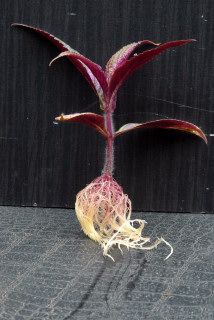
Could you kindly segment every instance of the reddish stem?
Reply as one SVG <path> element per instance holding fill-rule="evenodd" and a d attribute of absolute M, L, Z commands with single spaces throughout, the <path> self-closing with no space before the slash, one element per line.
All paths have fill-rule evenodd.
<path fill-rule="evenodd" d="M 106 156 L 105 164 L 103 172 L 104 174 L 108 174 L 112 175 L 113 167 L 113 151 L 114 135 L 114 131 L 112 117 L 112 112 L 108 110 L 107 110 L 105 114 L 105 122 L 106 128 L 109 134 L 107 138 L 106 139 L 107 143 Z"/>

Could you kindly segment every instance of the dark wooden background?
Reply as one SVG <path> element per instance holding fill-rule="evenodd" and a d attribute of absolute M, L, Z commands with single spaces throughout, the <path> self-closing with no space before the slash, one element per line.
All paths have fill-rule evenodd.
<path fill-rule="evenodd" d="M 172 131 L 156 130 L 138 130 L 119 136 L 115 142 L 115 178 L 132 200 L 134 209 L 143 211 L 192 212 L 212 212 L 214 204 L 214 106 L 214 68 L 213 64 L 214 32 L 214 0 L 62 0 L 58 1 L 46 0 L 1 0 L 0 23 L 1 45 L 0 44 L 1 70 L 0 92 L 1 102 L 0 133 L 0 205 L 36 206 L 49 207 L 74 207 L 76 193 L 101 173 L 105 152 L 103 137 L 91 129 L 81 124 L 56 124 L 53 119 L 63 112 L 68 113 L 88 111 L 99 113 L 98 100 L 91 88 L 82 76 L 67 59 L 62 59 L 49 68 L 48 64 L 59 52 L 54 46 L 34 33 L 18 28 L 11 28 L 10 24 L 15 22 L 28 24 L 45 30 L 55 35 L 86 56 L 104 67 L 111 55 L 121 47 L 131 42 L 147 39 L 156 42 L 193 38 L 198 42 L 165 52 L 135 73 L 119 90 L 118 103 L 114 118 L 116 129 L 127 122 L 141 122 L 170 117 L 193 122 L 203 129 L 208 139 L 208 147 L 198 138 L 190 134 Z"/>

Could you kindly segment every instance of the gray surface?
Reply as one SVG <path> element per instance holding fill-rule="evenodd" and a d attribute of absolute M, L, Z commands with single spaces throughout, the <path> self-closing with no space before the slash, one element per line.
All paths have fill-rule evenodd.
<path fill-rule="evenodd" d="M 144 232 L 145 236 L 151 234 L 154 239 L 158 236 L 163 236 L 174 246 L 174 255 L 165 262 L 164 258 L 170 250 L 164 245 L 160 245 L 157 249 L 147 252 L 124 249 L 123 257 L 116 248 L 112 253 L 115 258 L 115 263 L 103 258 L 101 248 L 95 243 L 83 235 L 73 210 L 27 208 L 0 207 L 0 315 L 0 320 L 19 319 L 54 319 L 58 320 L 75 319 L 150 319 L 154 320 L 169 319 L 214 319 L 214 270 L 213 259 L 214 247 L 213 242 L 214 238 L 213 225 L 214 215 L 192 214 L 178 214 L 134 213 L 133 217 L 143 217 L 148 223 Z"/>

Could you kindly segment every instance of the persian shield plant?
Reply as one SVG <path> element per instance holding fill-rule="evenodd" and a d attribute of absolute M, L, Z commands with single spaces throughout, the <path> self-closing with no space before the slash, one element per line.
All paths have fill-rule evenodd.
<path fill-rule="evenodd" d="M 62 51 L 56 58 L 51 61 L 50 65 L 56 60 L 63 57 L 67 57 L 77 68 L 87 80 L 93 89 L 99 100 L 102 115 L 88 112 L 84 113 L 77 113 L 66 115 L 62 114 L 55 120 L 69 122 L 80 122 L 98 131 L 106 139 L 106 155 L 104 167 L 101 175 L 93 181 L 77 194 L 75 206 L 76 214 L 84 232 L 92 239 L 98 242 L 103 248 L 104 255 L 112 258 L 109 253 L 109 249 L 114 245 L 118 245 L 121 250 L 121 244 L 131 248 L 148 250 L 154 248 L 161 242 L 165 242 L 172 249 L 166 259 L 171 255 L 173 250 L 170 244 L 165 239 L 161 238 L 151 245 L 147 245 L 151 238 L 141 236 L 145 221 L 140 219 L 131 220 L 131 216 L 132 208 L 131 201 L 113 177 L 113 146 L 115 138 L 120 135 L 132 130 L 144 127 L 181 130 L 195 134 L 207 142 L 206 137 L 199 127 L 191 123 L 174 119 L 164 119 L 143 123 L 131 123 L 125 124 L 115 132 L 112 117 L 114 111 L 116 107 L 118 89 L 127 78 L 143 65 L 167 49 L 184 45 L 195 40 L 184 40 L 168 42 L 164 44 L 156 44 L 150 41 L 141 41 L 129 44 L 123 47 L 111 57 L 107 64 L 104 72 L 100 66 L 88 59 L 56 37 L 45 31 L 36 28 L 21 24 L 13 24 L 13 26 L 18 26 L 30 29 L 42 35 L 54 44 Z"/>

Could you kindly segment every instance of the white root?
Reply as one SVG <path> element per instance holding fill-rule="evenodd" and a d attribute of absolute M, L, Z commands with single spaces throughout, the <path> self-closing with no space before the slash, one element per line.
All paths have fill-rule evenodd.
<path fill-rule="evenodd" d="M 139 219 L 130 220 L 131 214 L 131 202 L 127 195 L 124 194 L 121 187 L 117 183 L 111 176 L 101 176 L 95 180 L 85 188 L 78 193 L 75 205 L 76 213 L 84 232 L 92 239 L 98 242 L 103 247 L 103 255 L 110 258 L 114 261 L 113 257 L 109 254 L 109 250 L 116 244 L 123 255 L 121 247 L 122 245 L 127 247 L 127 249 L 132 248 L 142 250 L 150 250 L 157 247 L 162 241 L 171 249 L 165 260 L 171 256 L 173 252 L 172 246 L 164 239 L 162 237 L 158 239 L 151 245 L 145 245 L 150 241 L 150 237 L 142 237 L 142 231 L 146 222 L 146 221 Z M 138 227 L 133 225 L 138 224 Z"/>
<path fill-rule="evenodd" d="M 145 220 L 135 219 L 133 220 L 129 220 L 125 221 L 121 227 L 118 230 L 107 242 L 102 244 L 103 250 L 103 254 L 104 256 L 108 256 L 110 258 L 114 261 L 113 257 L 108 253 L 111 248 L 115 245 L 118 245 L 118 247 L 122 252 L 121 245 L 123 245 L 127 247 L 127 249 L 131 248 L 143 250 L 150 250 L 157 247 L 161 242 L 163 242 L 170 247 L 171 251 L 170 252 L 164 260 L 166 260 L 172 255 L 173 251 L 173 247 L 163 238 L 157 239 L 152 245 L 148 246 L 143 246 L 151 240 L 148 236 L 147 238 L 139 236 L 136 240 L 132 240 L 131 236 L 125 238 L 123 232 L 122 234 L 122 230 L 125 225 L 133 225 L 133 223 L 137 222 L 144 225 Z"/>

